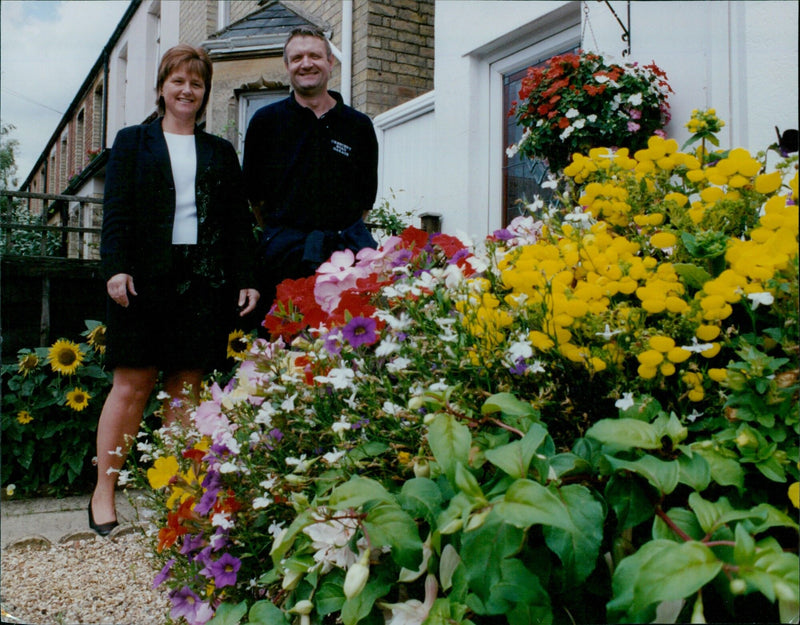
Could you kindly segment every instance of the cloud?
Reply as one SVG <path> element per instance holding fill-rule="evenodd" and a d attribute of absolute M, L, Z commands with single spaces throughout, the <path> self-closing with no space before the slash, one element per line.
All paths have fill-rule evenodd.
<path fill-rule="evenodd" d="M 9 137 L 20 142 L 17 157 L 17 176 L 20 182 L 26 178 L 91 69 L 98 58 L 129 4 L 129 0 L 77 0 L 61 1 L 1 0 L 0 5 L 0 82 L 2 97 L 0 101 L 0 116 L 3 124 L 11 124 L 16 127 Z"/>

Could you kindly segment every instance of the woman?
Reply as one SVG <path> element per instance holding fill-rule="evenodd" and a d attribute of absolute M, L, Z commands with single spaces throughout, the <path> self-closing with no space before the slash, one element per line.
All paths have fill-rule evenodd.
<path fill-rule="evenodd" d="M 130 444 L 137 434 L 145 406 L 162 371 L 164 391 L 171 397 L 164 405 L 166 423 L 188 420 L 189 405 L 197 401 L 203 375 L 225 361 L 228 326 L 232 325 L 237 301 L 241 317 L 254 310 L 259 296 L 253 277 L 253 223 L 244 195 L 238 158 L 230 143 L 195 127 L 208 102 L 213 65 L 204 50 L 180 44 L 163 54 L 157 80 L 159 118 L 151 123 L 125 128 L 118 133 L 107 165 L 101 245 L 101 263 L 109 297 L 107 307 L 108 337 L 105 362 L 113 372 L 113 385 L 100 415 L 97 437 L 98 481 L 88 506 L 89 527 L 105 536 L 117 525 L 114 498 L 116 478 Z"/>

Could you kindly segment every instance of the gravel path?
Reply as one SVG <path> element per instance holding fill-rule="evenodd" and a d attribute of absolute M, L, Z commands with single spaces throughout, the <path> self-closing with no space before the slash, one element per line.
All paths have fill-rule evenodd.
<path fill-rule="evenodd" d="M 154 574 L 152 559 L 139 532 L 118 535 L 112 538 L 89 538 L 57 544 L 47 543 L 11 546 L 2 550 L 0 596 L 3 623 L 23 623 L 27 625 L 164 625 L 169 604 L 165 591 L 150 589 Z"/>

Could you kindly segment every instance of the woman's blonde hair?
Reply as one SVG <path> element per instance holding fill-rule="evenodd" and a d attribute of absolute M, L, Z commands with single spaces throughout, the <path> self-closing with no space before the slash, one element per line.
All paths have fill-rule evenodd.
<path fill-rule="evenodd" d="M 203 81 L 205 88 L 202 104 L 196 115 L 196 119 L 201 119 L 209 99 L 213 72 L 213 68 L 210 58 L 204 49 L 193 47 L 187 44 L 178 44 L 165 52 L 160 63 L 157 79 L 157 103 L 159 115 L 163 116 L 165 112 L 165 103 L 161 94 L 162 88 L 168 77 L 183 65 L 189 73 L 197 74 Z"/>

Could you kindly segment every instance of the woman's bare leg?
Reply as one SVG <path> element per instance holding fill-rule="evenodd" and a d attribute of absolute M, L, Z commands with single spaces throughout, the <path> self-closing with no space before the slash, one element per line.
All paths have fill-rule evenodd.
<path fill-rule="evenodd" d="M 195 370 L 183 370 L 165 374 L 164 382 L 164 391 L 171 397 L 165 400 L 164 413 L 164 419 L 165 425 L 170 425 L 176 421 L 185 426 L 189 424 L 189 415 L 193 407 L 197 404 L 203 377 L 202 369 Z"/>
<path fill-rule="evenodd" d="M 153 368 L 131 368 L 119 367 L 114 370 L 113 385 L 107 397 L 98 423 L 97 438 L 97 461 L 98 477 L 96 486 L 92 496 L 91 503 L 95 523 L 104 524 L 116 520 L 114 500 L 115 489 L 118 473 L 109 469 L 119 470 L 123 465 L 132 440 L 136 438 L 146 404 L 157 380 L 157 370 Z"/>

